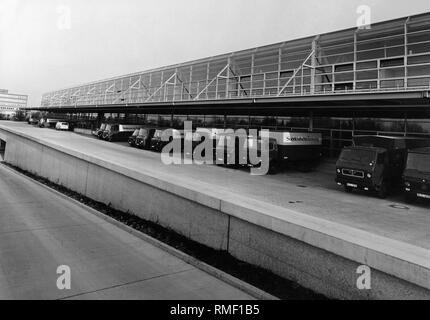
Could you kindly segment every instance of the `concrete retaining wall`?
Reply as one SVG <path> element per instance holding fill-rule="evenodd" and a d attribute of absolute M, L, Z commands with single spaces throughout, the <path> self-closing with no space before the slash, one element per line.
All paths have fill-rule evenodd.
<path fill-rule="evenodd" d="M 90 129 L 74 128 L 73 132 L 74 131 L 76 133 L 86 135 L 92 135 L 92 130 Z"/>
<path fill-rule="evenodd" d="M 250 199 L 208 191 L 203 187 L 180 185 L 173 176 L 168 180 L 138 173 L 68 150 L 4 129 L 0 128 L 0 139 L 7 141 L 5 161 L 35 174 L 39 175 L 95 200 L 108 204 L 119 210 L 131 212 L 145 219 L 158 223 L 192 239 L 215 249 L 226 250 L 239 259 L 263 267 L 313 290 L 334 298 L 349 299 L 430 299 L 429 261 L 424 262 L 428 255 L 415 248 L 411 249 L 400 244 L 332 223 L 316 219 Z M 357 277 L 356 268 L 365 263 L 372 268 L 372 290 L 358 290 L 356 285 Z"/>

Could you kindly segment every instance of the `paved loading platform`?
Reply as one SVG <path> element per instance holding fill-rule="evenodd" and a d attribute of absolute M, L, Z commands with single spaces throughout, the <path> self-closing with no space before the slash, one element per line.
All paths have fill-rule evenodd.
<path fill-rule="evenodd" d="M 426 298 L 430 298 L 430 207 L 425 205 L 415 206 L 406 205 L 397 198 L 382 200 L 359 194 L 347 194 L 337 188 L 330 173 L 308 174 L 289 172 L 275 176 L 251 176 L 248 172 L 213 166 L 184 165 L 180 166 L 164 166 L 160 160 L 160 155 L 98 140 L 73 133 L 41 129 L 21 123 L 0 122 L 0 139 L 7 141 L 5 155 L 6 161 L 47 178 L 96 200 L 109 203 L 117 209 L 128 211 L 161 224 L 215 249 L 227 250 L 239 259 L 258 265 L 325 295 L 338 298 Z M 364 264 L 372 268 L 372 290 L 357 290 L 357 267 Z"/>

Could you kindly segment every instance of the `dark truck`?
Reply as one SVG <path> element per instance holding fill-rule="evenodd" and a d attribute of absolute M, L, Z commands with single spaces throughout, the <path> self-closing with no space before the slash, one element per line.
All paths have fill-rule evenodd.
<path fill-rule="evenodd" d="M 344 148 L 336 164 L 336 177 L 335 181 L 340 185 L 344 186 L 346 192 L 351 192 L 356 189 L 365 191 L 374 192 L 381 198 L 386 198 L 390 190 L 401 184 L 402 180 L 402 174 L 405 168 L 408 149 L 423 147 L 429 144 L 429 140 L 419 138 L 403 137 L 379 136 L 355 136 L 353 139 L 353 146 Z"/>
<path fill-rule="evenodd" d="M 152 128 L 141 128 L 139 131 L 138 135 L 137 135 L 135 144 L 137 148 L 148 150 L 150 147 L 151 140 L 153 137 L 156 131 L 156 129 Z"/>
<path fill-rule="evenodd" d="M 128 144 L 132 147 L 136 147 L 136 143 L 137 137 L 139 133 L 140 129 L 136 129 L 133 133 L 129 138 L 128 140 Z"/>
<path fill-rule="evenodd" d="M 424 199 L 430 199 L 430 147 L 423 148 L 419 148 L 410 150 L 407 158 L 406 167 L 403 174 L 404 190 L 405 197 L 408 202 L 414 201 L 419 198 Z"/>
<path fill-rule="evenodd" d="M 106 123 L 102 123 L 100 127 L 96 130 L 92 132 L 94 136 L 98 137 L 100 140 L 102 137 L 103 133 L 106 128 L 107 124 Z"/>
<path fill-rule="evenodd" d="M 261 163 L 256 160 L 260 159 L 263 151 L 268 152 L 268 174 L 275 174 L 279 168 L 279 164 L 281 163 L 281 155 L 279 152 L 279 146 L 276 138 L 269 138 L 267 146 L 264 144 L 262 138 L 248 135 L 217 134 L 217 144 L 214 153 L 214 158 L 218 164 L 231 165 L 237 168 L 240 167 L 260 167 Z M 252 159 L 251 155 L 257 156 L 258 159 Z M 235 139 L 234 144 L 231 139 Z M 268 148 L 265 151 L 264 148 Z"/>
<path fill-rule="evenodd" d="M 115 141 L 122 141 L 126 142 L 130 136 L 131 135 L 132 135 L 135 130 L 140 128 L 140 126 L 132 125 L 112 124 L 108 124 L 102 134 L 102 139 L 110 142 Z"/>
<path fill-rule="evenodd" d="M 271 166 L 273 172 L 284 167 L 291 167 L 303 172 L 308 172 L 315 168 L 319 163 L 322 157 L 322 137 L 321 133 L 307 132 L 296 132 L 274 131 L 270 131 L 269 137 L 276 141 L 276 147 L 277 151 L 276 156 L 272 159 Z"/>
<path fill-rule="evenodd" d="M 179 130 L 171 129 L 156 129 L 153 136 L 150 142 L 150 150 L 153 151 L 158 152 L 162 152 L 164 147 L 170 142 L 175 139 L 180 139 L 182 144 L 183 144 L 184 140 L 183 139 L 183 132 Z"/>
<path fill-rule="evenodd" d="M 263 143 L 261 137 L 256 138 L 250 135 L 242 136 L 229 135 L 224 133 L 224 139 L 220 139 L 223 135 L 217 135 L 218 142 L 215 150 L 216 156 L 215 160 L 219 163 L 227 165 L 255 167 L 259 167 L 261 163 L 255 163 L 256 160 L 251 159 L 251 153 L 260 159 L 263 151 L 268 152 L 268 174 L 274 174 L 281 168 L 286 165 L 294 165 L 304 171 L 308 171 L 318 162 L 321 157 L 321 135 L 316 133 L 270 132 L 267 146 Z M 232 139 L 236 139 L 233 147 Z M 246 149 L 246 152 L 239 152 Z"/>

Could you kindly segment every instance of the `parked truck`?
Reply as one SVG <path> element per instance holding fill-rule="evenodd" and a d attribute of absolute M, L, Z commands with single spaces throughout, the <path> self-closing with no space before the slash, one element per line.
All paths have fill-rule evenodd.
<path fill-rule="evenodd" d="M 151 140 L 155 134 L 156 130 L 155 128 L 141 128 L 136 138 L 136 142 L 135 143 L 136 147 L 141 149 L 148 150 L 150 149 Z"/>
<path fill-rule="evenodd" d="M 132 147 L 136 147 L 136 140 L 139 133 L 139 130 L 141 129 L 136 129 L 131 136 L 130 136 L 128 140 L 128 144 Z"/>
<path fill-rule="evenodd" d="M 406 200 L 409 202 L 413 201 L 419 198 L 424 199 L 430 199 L 430 147 L 421 148 L 413 149 L 409 151 L 406 163 L 406 167 L 403 174 L 404 192 Z"/>
<path fill-rule="evenodd" d="M 221 161 L 223 158 L 225 162 L 235 163 L 237 167 L 241 163 L 251 167 L 257 165 L 250 160 L 250 151 L 252 151 L 260 157 L 262 150 L 269 152 L 269 173 L 274 174 L 283 167 L 290 166 L 305 172 L 309 171 L 318 164 L 322 155 L 322 137 L 320 133 L 298 132 L 292 132 L 270 131 L 269 138 L 267 146 L 267 150 L 264 150 L 261 137 L 256 138 L 252 136 L 235 136 L 235 149 L 230 141 L 230 146 L 225 142 L 228 135 L 223 139 L 219 139 L 216 148 L 218 156 L 224 154 L 224 157 L 215 160 Z M 248 150 L 247 159 L 244 159 L 244 154 L 240 155 L 240 146 L 244 149 Z"/>
<path fill-rule="evenodd" d="M 44 128 L 55 128 L 55 127 L 57 123 L 58 122 L 62 120 L 57 119 L 45 118 L 47 119 L 41 118 L 39 121 L 39 127 Z"/>
<path fill-rule="evenodd" d="M 170 142 L 175 139 L 180 140 L 183 147 L 184 138 L 184 134 L 183 131 L 179 130 L 171 129 L 158 129 L 156 130 L 155 130 L 154 134 L 150 142 L 150 150 L 157 152 L 162 152 L 163 148 Z"/>
<path fill-rule="evenodd" d="M 276 141 L 276 147 L 277 151 L 276 156 L 272 162 L 273 170 L 277 170 L 284 167 L 291 167 L 299 170 L 303 172 L 309 172 L 319 164 L 322 156 L 322 137 L 321 133 L 307 132 L 270 131 L 269 137 Z"/>
<path fill-rule="evenodd" d="M 277 143 L 276 139 L 272 138 L 269 138 L 267 145 L 263 143 L 262 138 L 249 135 L 221 134 L 217 136 L 217 143 L 214 152 L 214 161 L 219 164 L 234 166 L 235 168 L 244 167 L 258 167 L 263 164 L 257 160 L 263 161 L 262 152 L 268 152 L 268 173 L 275 174 L 278 167 L 275 164 L 279 157 Z M 255 155 L 258 159 L 253 159 L 251 155 Z"/>
<path fill-rule="evenodd" d="M 122 141 L 126 142 L 130 136 L 131 135 L 132 135 L 135 130 L 140 128 L 140 126 L 136 125 L 131 125 L 113 124 L 109 124 L 111 125 L 107 125 L 104 131 L 102 136 L 103 140 L 110 141 L 110 142 L 115 141 Z"/>
<path fill-rule="evenodd" d="M 99 128 L 92 132 L 93 135 L 100 139 L 102 138 L 103 133 L 106 128 L 107 124 L 106 123 L 102 123 L 100 127 L 101 128 Z"/>
<path fill-rule="evenodd" d="M 406 137 L 378 136 L 355 136 L 353 139 L 353 146 L 344 148 L 341 153 L 336 165 L 336 181 L 339 185 L 344 186 L 346 192 L 351 192 L 356 189 L 371 192 L 375 192 L 381 198 L 386 198 L 389 193 L 401 184 L 402 180 L 402 174 L 405 168 L 408 151 L 408 149 L 430 146 L 430 140 L 418 138 Z"/>

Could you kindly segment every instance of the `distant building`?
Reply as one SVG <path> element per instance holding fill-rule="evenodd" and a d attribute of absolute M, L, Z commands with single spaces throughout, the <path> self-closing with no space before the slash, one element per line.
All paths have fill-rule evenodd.
<path fill-rule="evenodd" d="M 20 94 L 12 94 L 7 91 L 9 90 L 0 89 L 0 119 L 12 119 L 20 109 L 27 107 L 28 96 Z"/>

